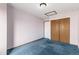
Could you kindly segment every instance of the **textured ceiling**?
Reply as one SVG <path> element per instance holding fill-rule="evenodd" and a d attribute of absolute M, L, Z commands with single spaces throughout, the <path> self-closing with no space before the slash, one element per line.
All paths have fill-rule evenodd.
<path fill-rule="evenodd" d="M 79 9 L 79 4 L 77 3 L 47 3 L 47 6 L 45 7 L 40 7 L 40 3 L 12 3 L 11 5 L 15 7 L 16 8 L 22 9 L 23 10 L 33 15 L 42 19 L 47 19 L 47 16 L 45 15 L 44 14 L 51 11 L 55 11 L 59 14 L 65 13 L 73 11 L 78 11 Z"/>

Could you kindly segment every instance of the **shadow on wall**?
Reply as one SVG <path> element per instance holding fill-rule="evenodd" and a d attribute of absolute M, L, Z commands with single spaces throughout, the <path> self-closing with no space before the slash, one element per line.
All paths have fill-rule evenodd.
<path fill-rule="evenodd" d="M 14 23 L 13 19 L 14 13 L 13 9 L 11 5 L 7 4 L 7 49 L 9 49 L 13 47 L 14 37 Z"/>

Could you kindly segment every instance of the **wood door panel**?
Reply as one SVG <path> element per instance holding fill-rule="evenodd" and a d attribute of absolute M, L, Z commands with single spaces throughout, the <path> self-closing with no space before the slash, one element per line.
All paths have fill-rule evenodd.
<path fill-rule="evenodd" d="M 57 41 L 59 41 L 59 21 L 57 20 L 52 20 L 51 23 L 51 39 Z"/>
<path fill-rule="evenodd" d="M 66 18 L 62 19 L 58 22 L 60 22 L 60 41 L 65 43 L 69 43 L 70 33 L 69 34 L 70 30 L 70 19 L 69 18 Z"/>

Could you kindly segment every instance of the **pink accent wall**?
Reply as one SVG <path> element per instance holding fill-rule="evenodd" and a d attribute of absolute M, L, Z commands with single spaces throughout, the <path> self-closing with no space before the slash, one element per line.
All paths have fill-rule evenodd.
<path fill-rule="evenodd" d="M 14 42 L 12 42 L 13 44 L 12 45 L 14 46 L 8 46 L 8 48 L 20 46 L 20 45 L 33 41 L 43 37 L 43 20 L 40 19 L 32 15 L 31 15 L 27 12 L 25 12 L 21 10 L 16 8 L 11 8 L 13 7 L 9 6 L 9 11 L 10 9 L 11 13 L 8 14 L 13 16 L 11 21 L 12 21 L 13 26 L 12 24 L 13 28 L 12 27 L 13 31 L 12 34 L 13 32 L 12 37 L 13 35 L 12 39 L 13 38 L 12 40 L 8 40 L 8 42 L 12 41 Z M 11 19 L 10 16 L 9 18 Z M 11 11 L 11 10 L 12 10 L 13 11 Z M 34 12 L 35 12 L 35 11 L 34 10 Z M 10 20 L 9 21 L 10 23 Z M 8 44 L 9 44 L 10 43 L 8 43 Z"/>
<path fill-rule="evenodd" d="M 0 54 L 6 54 L 6 50 L 7 42 L 7 11 L 6 4 L 0 4 Z"/>

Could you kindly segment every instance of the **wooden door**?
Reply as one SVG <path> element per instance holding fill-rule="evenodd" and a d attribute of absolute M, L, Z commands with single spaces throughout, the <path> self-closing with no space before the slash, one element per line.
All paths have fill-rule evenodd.
<path fill-rule="evenodd" d="M 51 39 L 55 41 L 59 41 L 59 21 L 57 20 L 52 20 L 51 23 Z"/>
<path fill-rule="evenodd" d="M 64 18 L 59 20 L 60 24 L 60 28 L 59 26 L 60 30 L 60 35 L 59 38 L 60 36 L 60 41 L 65 43 L 69 43 L 70 39 L 70 18 Z"/>

